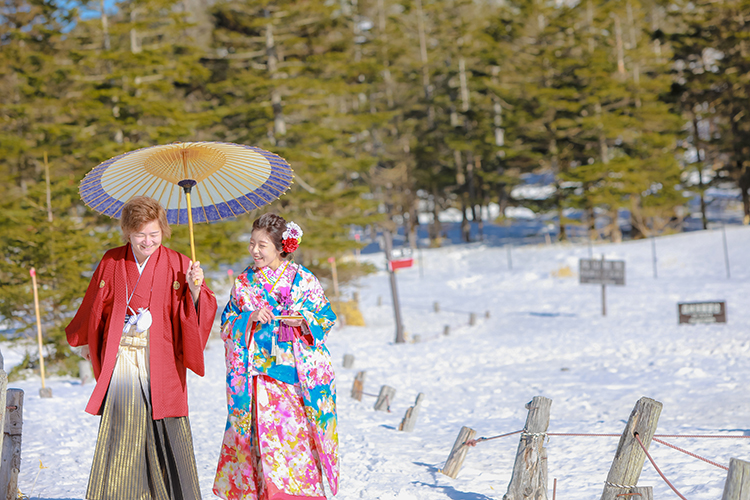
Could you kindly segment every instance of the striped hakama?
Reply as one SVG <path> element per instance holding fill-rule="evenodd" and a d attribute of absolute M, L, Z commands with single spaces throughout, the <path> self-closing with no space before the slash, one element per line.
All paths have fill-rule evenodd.
<path fill-rule="evenodd" d="M 129 331 L 122 335 L 115 366 L 104 405 L 86 497 L 90 500 L 187 500 L 201 499 L 188 416 L 153 420 L 152 415 L 149 384 L 149 330 L 137 332 L 135 325 L 131 325 Z"/>

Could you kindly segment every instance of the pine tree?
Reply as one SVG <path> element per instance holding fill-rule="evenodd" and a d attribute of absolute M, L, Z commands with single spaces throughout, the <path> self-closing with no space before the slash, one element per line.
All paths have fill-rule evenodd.
<path fill-rule="evenodd" d="M 356 64 L 348 64 L 355 49 L 352 45 L 351 13 L 342 7 L 315 2 L 304 4 L 281 1 L 254 1 L 245 3 L 227 2 L 215 6 L 216 29 L 214 37 L 218 58 L 210 62 L 213 68 L 212 83 L 208 86 L 221 119 L 212 132 L 224 140 L 250 144 L 274 151 L 289 161 L 298 180 L 291 192 L 269 208 L 297 221 L 306 232 L 304 258 L 311 263 L 355 247 L 349 236 L 349 228 L 354 225 L 363 226 L 371 222 L 376 207 L 362 195 L 367 191 L 361 179 L 372 163 L 361 157 L 358 144 L 368 128 L 350 116 L 350 109 L 367 108 L 366 94 L 357 91 L 361 78 Z"/>

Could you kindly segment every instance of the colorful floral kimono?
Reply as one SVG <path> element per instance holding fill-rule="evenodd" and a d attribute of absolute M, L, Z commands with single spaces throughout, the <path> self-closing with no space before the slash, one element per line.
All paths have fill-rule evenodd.
<path fill-rule="evenodd" d="M 322 475 L 326 476 L 332 494 L 338 491 L 338 445 L 334 371 L 325 340 L 336 318 L 317 278 L 308 269 L 293 263 L 283 263 L 277 270 L 248 268 L 236 278 L 229 302 L 222 315 L 222 335 L 226 351 L 228 418 L 213 489 L 214 494 L 228 500 L 243 499 L 262 500 L 308 498 L 325 499 Z M 301 314 L 306 322 L 290 336 L 286 336 L 279 319 L 264 325 L 250 321 L 251 312 L 265 307 L 271 308 L 275 317 Z"/>

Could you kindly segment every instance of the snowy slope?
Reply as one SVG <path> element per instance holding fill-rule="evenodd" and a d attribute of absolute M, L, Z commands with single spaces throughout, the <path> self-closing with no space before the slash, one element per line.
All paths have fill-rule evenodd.
<path fill-rule="evenodd" d="M 578 284 L 577 277 L 554 277 L 565 265 L 576 272 L 579 258 L 589 256 L 589 247 L 558 245 L 514 249 L 511 271 L 505 249 L 467 245 L 424 251 L 423 267 L 399 271 L 398 279 L 407 333 L 421 342 L 395 345 L 387 275 L 384 271 L 363 280 L 359 291 L 367 328 L 343 327 L 332 331 L 329 344 L 337 367 L 341 450 L 341 499 L 436 499 L 477 500 L 502 498 L 509 484 L 518 436 L 483 443 L 470 451 L 457 480 L 438 473 L 462 424 L 474 428 L 484 437 L 522 429 L 527 413 L 523 406 L 537 394 L 553 399 L 550 432 L 621 433 L 635 402 L 644 395 L 664 403 L 658 430 L 661 434 L 693 434 L 750 435 L 750 402 L 745 390 L 750 384 L 750 311 L 746 306 L 750 292 L 750 273 L 744 265 L 750 243 L 750 228 L 727 229 L 732 277 L 726 279 L 720 230 L 657 238 L 658 279 L 653 278 L 650 241 L 594 246 L 593 256 L 627 260 L 627 286 L 607 288 L 608 317 L 601 317 L 599 286 Z M 83 499 L 99 420 L 82 412 L 92 387 L 74 380 L 52 379 L 53 399 L 38 398 L 39 379 L 13 384 L 26 391 L 24 445 L 20 489 L 36 498 Z M 207 377 L 189 377 L 191 418 L 202 490 L 211 499 L 210 489 L 225 421 L 223 346 L 213 339 L 206 353 Z M 551 437 L 547 445 L 551 499 L 552 478 L 558 478 L 557 499 L 599 498 L 618 438 Z M 727 472 L 655 443 L 650 447 L 659 467 L 689 500 L 720 499 Z M 675 444 L 727 466 L 731 457 L 750 460 L 750 439 L 669 439 Z M 727 325 L 677 325 L 677 301 L 717 300 L 728 302 Z M 367 370 L 365 391 L 374 394 L 385 383 L 397 389 L 390 413 L 374 412 L 372 396 L 359 403 L 348 396 L 357 370 Z M 420 391 L 428 396 L 413 434 L 396 431 L 405 411 Z M 677 498 L 647 462 L 638 485 L 653 485 L 655 498 Z M 340 368 L 345 352 L 356 356 L 353 370 Z M 3 345 L 7 365 L 20 354 Z M 469 312 L 477 312 L 477 325 L 468 326 Z M 450 337 L 441 336 L 445 324 L 451 325 Z M 382 254 L 370 257 L 382 268 Z M 432 312 L 434 301 L 440 302 L 441 313 Z"/>

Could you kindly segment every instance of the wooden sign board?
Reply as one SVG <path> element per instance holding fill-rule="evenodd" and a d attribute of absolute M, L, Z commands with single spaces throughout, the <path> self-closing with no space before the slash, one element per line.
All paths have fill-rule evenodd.
<path fill-rule="evenodd" d="M 625 261 L 611 260 L 579 259 L 579 280 L 580 284 L 625 285 Z"/>
<path fill-rule="evenodd" d="M 694 302 L 678 303 L 679 324 L 685 323 L 690 324 L 721 323 L 726 323 L 726 303 L 723 301 L 717 301 L 713 302 Z"/>

